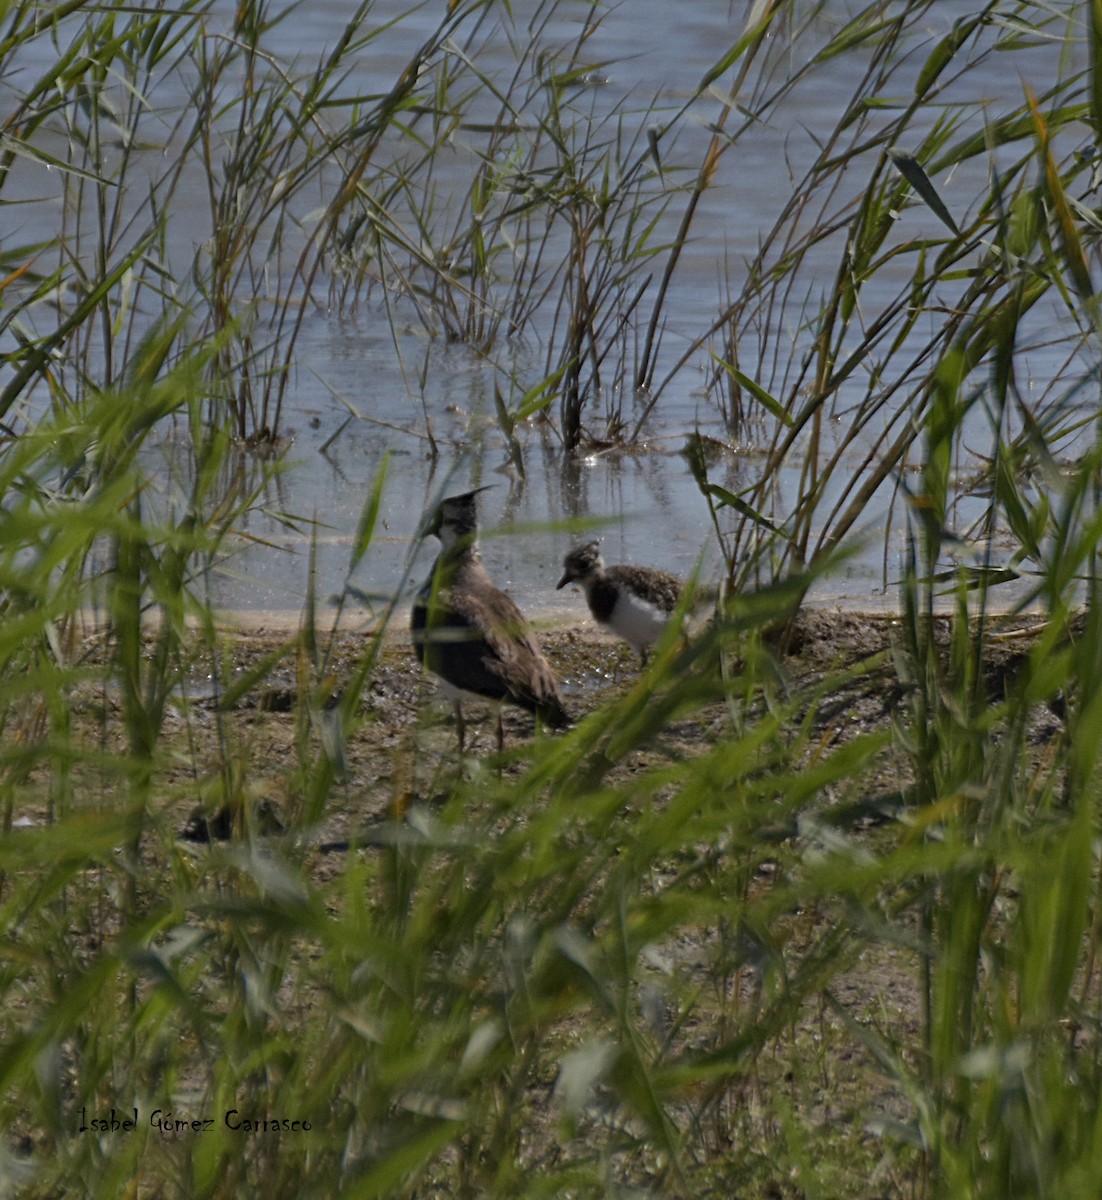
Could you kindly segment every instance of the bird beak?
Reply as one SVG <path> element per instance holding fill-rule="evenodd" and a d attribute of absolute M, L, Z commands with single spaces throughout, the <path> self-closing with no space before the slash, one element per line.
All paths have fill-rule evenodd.
<path fill-rule="evenodd" d="M 556 586 L 556 590 L 560 590 L 573 580 L 569 572 L 565 572 Z"/>
<path fill-rule="evenodd" d="M 431 535 L 438 535 L 441 525 L 442 509 L 438 506 L 424 515 L 416 533 L 417 540 L 422 540 Z"/>

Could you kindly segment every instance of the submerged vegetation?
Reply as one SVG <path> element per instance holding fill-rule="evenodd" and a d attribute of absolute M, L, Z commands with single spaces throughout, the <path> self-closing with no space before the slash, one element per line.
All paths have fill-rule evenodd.
<path fill-rule="evenodd" d="M 609 96 L 600 49 L 606 5 L 468 0 L 401 12 L 364 0 L 312 66 L 280 57 L 272 33 L 309 7 L 188 0 L 169 9 L 65 0 L 0 7 L 0 996 L 0 1187 L 10 1194 L 225 1196 L 693 1195 L 1092 1196 L 1102 1175 L 1100 775 L 1102 654 L 1097 185 L 1102 124 L 1102 9 L 1098 4 L 746 2 L 690 97 Z M 579 723 L 563 736 L 514 739 L 499 761 L 456 761 L 421 710 L 407 655 L 386 637 L 399 596 L 358 641 L 307 602 L 298 634 L 247 657 L 214 618 L 209 572 L 259 501 L 293 405 L 296 344 L 309 312 L 380 313 L 400 357 L 408 324 L 433 334 L 414 379 L 448 341 L 486 363 L 501 441 L 521 477 L 534 435 L 555 441 L 565 461 L 592 446 L 640 447 L 656 414 L 701 362 L 722 436 L 692 436 L 686 453 L 721 550 L 729 589 L 712 625 L 658 646 L 644 674 L 598 689 L 567 638 L 555 659 L 572 676 Z M 724 269 L 723 299 L 685 312 L 678 274 L 735 162 L 802 88 L 840 70 L 851 94 L 797 156 L 771 228 L 751 231 Z M 801 652 L 800 601 L 886 506 L 907 533 L 894 619 L 834 654 Z M 383 470 L 367 488 L 348 575 L 373 554 L 382 497 L 398 483 Z M 192 807 L 229 812 L 231 839 L 197 849 L 177 836 Z M 978 104 L 976 78 L 996 58 L 1024 81 L 1013 101 Z M 404 48 L 385 87 L 364 80 L 365 56 L 393 63 L 392 36 Z M 1029 626 L 1009 624 L 998 590 L 1010 579 Z M 149 451 L 172 433 L 174 471 L 157 475 Z M 286 681 L 284 712 L 263 716 L 274 678 Z M 321 853 L 336 824 L 348 852 Z M 258 821 L 278 800 L 282 833 Z M 422 436 L 439 453 L 432 411 Z"/>

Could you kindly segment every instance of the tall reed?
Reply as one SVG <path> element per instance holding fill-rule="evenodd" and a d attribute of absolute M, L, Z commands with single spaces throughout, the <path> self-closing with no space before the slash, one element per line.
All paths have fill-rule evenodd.
<path fill-rule="evenodd" d="M 798 80 L 838 56 L 864 64 L 853 102 L 696 352 L 711 348 L 732 425 L 762 430 L 766 463 L 749 487 L 716 480 L 701 438 L 690 451 L 734 584 L 710 625 L 687 640 L 673 627 L 644 672 L 609 692 L 580 688 L 573 731 L 519 742 L 500 761 L 457 764 L 415 709 L 407 657 L 383 640 L 394 606 L 351 648 L 308 601 L 299 630 L 242 666 L 206 595 L 206 573 L 256 498 L 231 462 L 236 446 L 278 434 L 293 331 L 305 300 L 330 279 L 349 304 L 374 269 L 406 281 L 411 304 L 489 352 L 554 296 L 554 339 L 535 380 L 513 372 L 500 419 L 523 462 L 525 420 L 553 416 L 567 445 L 586 436 L 586 402 L 644 310 L 635 370 L 657 404 L 686 362 L 657 371 L 662 305 L 645 262 L 674 278 L 683 237 L 654 254 L 652 215 L 694 221 L 712 178 L 689 171 L 684 193 L 646 190 L 672 175 L 668 145 L 606 113 L 600 135 L 582 122 L 584 39 L 549 60 L 525 49 L 512 94 L 472 66 L 496 6 L 453 5 L 386 95 L 354 98 L 357 121 L 335 121 L 346 55 L 382 35 L 359 9 L 331 57 L 304 78 L 265 58 L 266 6 L 238 7 L 231 36 L 211 32 L 205 5 L 158 14 L 66 4 L 48 14 L 58 60 L 28 83 L 5 128 L 0 193 L 18 155 L 50 156 L 48 130 L 64 129 L 69 223 L 51 247 L 5 247 L 0 534 L 0 1179 L 11 1194 L 388 1196 L 521 1194 L 1095 1196 L 1100 1160 L 1098 762 L 1102 636 L 1097 599 L 1099 424 L 1075 407 L 1091 382 L 1028 396 L 1018 371 L 1041 302 L 1064 306 L 1070 361 L 1096 338 L 1092 180 L 1102 38 L 1092 9 L 1087 61 L 976 130 L 949 108 L 908 144 L 921 113 L 981 57 L 1066 28 L 1056 11 L 990 3 L 915 52 L 928 4 L 858 6 L 840 29 L 823 5 L 759 4 L 700 89 L 735 71 L 705 161 L 716 167 Z M 894 620 L 860 624 L 850 649 L 782 657 L 776 638 L 886 488 L 908 518 Z M 176 72 L 207 122 L 180 114 L 165 143 L 208 160 L 213 234 L 184 287 L 168 239 L 175 162 L 136 200 L 117 185 L 140 157 L 144 98 Z M 497 115 L 446 260 L 430 170 L 446 129 L 462 125 L 466 86 Z M 992 163 L 987 191 L 964 213 L 943 197 L 944 172 L 977 159 Z M 189 432 L 192 469 L 164 483 L 149 454 L 168 421 Z M 191 805 L 231 813 L 234 838 L 198 847 L 177 837 Z M 368 485 L 348 575 L 371 555 L 390 472 Z M 268 251 L 293 257 L 295 286 L 250 312 Z M 314 234 L 293 239 L 295 200 L 334 178 Z M 1039 618 L 1027 629 L 1005 627 L 998 598 L 1012 577 Z M 535 150 L 510 141 L 526 119 L 513 99 L 544 81 Z M 10 10 L 0 58 L 42 33 L 30 5 Z M 782 82 L 774 32 L 819 49 Z M 515 288 L 500 267 L 516 221 L 531 221 Z M 874 313 L 864 301 L 870 278 L 906 266 L 893 298 Z M 259 701 L 277 671 L 291 672 L 289 714 L 267 714 Z M 936 232 L 894 241 L 898 214 L 922 204 Z M 553 214 L 571 252 L 552 267 L 540 216 Z M 283 800 L 284 833 L 264 832 L 259 801 Z M 326 821 L 349 831 L 337 858 L 323 844 Z M 815 254 L 832 246 L 830 284 L 819 288 Z M 905 78 L 911 91 L 885 118 L 885 94 Z M 379 157 L 396 143 L 408 157 L 390 174 Z"/>

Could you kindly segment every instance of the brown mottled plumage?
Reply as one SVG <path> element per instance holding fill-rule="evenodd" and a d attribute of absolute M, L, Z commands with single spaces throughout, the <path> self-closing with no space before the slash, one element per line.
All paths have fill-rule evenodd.
<path fill-rule="evenodd" d="M 441 679 L 445 692 L 454 702 L 460 751 L 464 746 L 465 728 L 461 707 L 462 694 L 468 693 L 490 701 L 511 703 L 531 712 L 552 727 L 561 728 L 571 723 L 562 703 L 554 674 L 516 603 L 493 585 L 476 548 L 477 522 L 475 492 L 442 500 L 423 533 L 436 535 L 443 546 L 430 575 L 415 597 L 410 624 L 415 651 L 423 664 Z M 497 725 L 498 749 L 504 741 L 499 709 Z"/>
<path fill-rule="evenodd" d="M 572 582 L 578 582 L 585 592 L 588 605 L 595 620 L 628 642 L 645 664 L 648 650 L 660 637 L 680 598 L 682 585 L 676 577 L 658 569 L 628 565 L 605 566 L 596 541 L 573 548 L 564 558 L 564 573 L 557 586 L 558 590 Z"/>

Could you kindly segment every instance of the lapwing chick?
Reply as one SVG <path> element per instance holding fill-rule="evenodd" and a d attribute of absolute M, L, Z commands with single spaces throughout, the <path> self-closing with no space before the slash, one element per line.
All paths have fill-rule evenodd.
<path fill-rule="evenodd" d="M 481 561 L 477 547 L 476 491 L 442 500 L 421 533 L 436 535 L 442 546 L 431 573 L 415 597 L 411 617 L 412 638 L 416 654 L 424 666 L 440 678 L 443 690 L 454 705 L 460 752 L 464 749 L 465 729 L 461 705 L 464 694 L 498 703 L 507 702 L 525 709 L 555 729 L 571 724 L 560 697 L 556 678 L 527 622 L 512 599 L 495 587 Z M 497 717 L 497 746 L 501 751 L 504 739 L 500 706 Z"/>
<path fill-rule="evenodd" d="M 658 569 L 628 565 L 605 566 L 596 541 L 572 549 L 564 558 L 564 573 L 557 586 L 558 590 L 573 582 L 579 583 L 584 590 L 591 614 L 598 623 L 629 643 L 645 665 L 649 648 L 660 638 L 680 598 L 682 583 L 674 576 Z"/>

